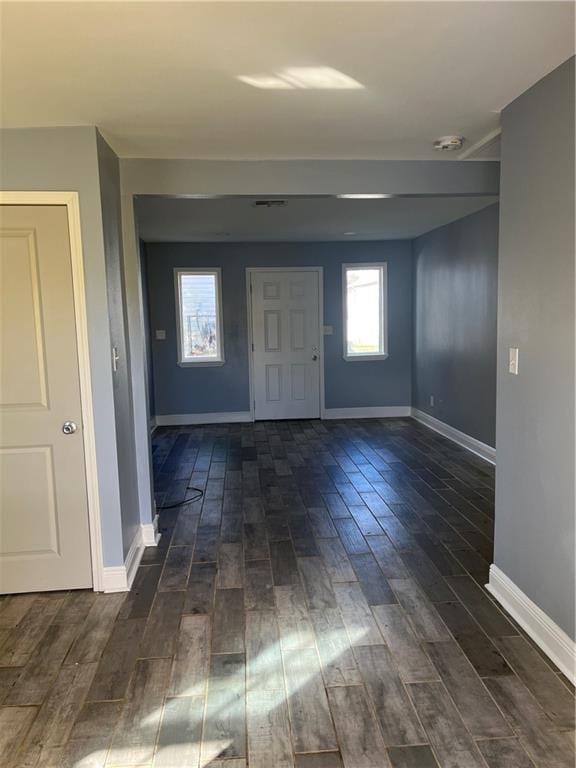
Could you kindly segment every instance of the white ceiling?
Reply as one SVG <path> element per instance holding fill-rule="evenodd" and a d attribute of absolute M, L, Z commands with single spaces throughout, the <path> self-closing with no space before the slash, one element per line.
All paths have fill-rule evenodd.
<path fill-rule="evenodd" d="M 202 200 L 148 196 L 136 198 L 136 209 L 140 238 L 147 242 L 225 242 L 334 241 L 375 240 L 412 238 L 481 209 L 497 201 L 497 197 L 412 197 L 371 200 L 349 200 L 330 197 L 286 198 L 286 208 L 256 208 L 253 201 L 263 198 L 235 197 Z M 344 235 L 352 231 L 355 235 Z"/>
<path fill-rule="evenodd" d="M 290 3 L 154 2 L 2 3 L 2 124 L 7 127 L 97 125 L 119 155 L 130 157 L 249 158 L 353 158 L 418 159 L 439 157 L 431 148 L 432 139 L 445 134 L 463 134 L 471 146 L 498 126 L 500 109 L 574 53 L 574 5 L 570 2 L 501 2 L 310 2 Z M 239 75 L 270 74 L 288 67 L 333 67 L 363 84 L 363 89 L 335 91 L 299 90 L 259 90 L 236 80 Z"/>

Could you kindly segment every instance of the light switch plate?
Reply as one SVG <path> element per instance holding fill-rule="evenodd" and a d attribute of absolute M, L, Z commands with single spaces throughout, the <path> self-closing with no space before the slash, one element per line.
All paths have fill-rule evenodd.
<path fill-rule="evenodd" d="M 519 349 L 510 347 L 509 350 L 509 373 L 514 375 L 518 375 L 518 357 Z"/>
<path fill-rule="evenodd" d="M 166 338 L 166 331 L 164 330 L 156 330 L 155 335 L 156 340 L 165 340 Z"/>
<path fill-rule="evenodd" d="M 329 325 L 324 325 L 323 328 L 323 332 L 324 336 L 333 335 L 333 326 Z"/>

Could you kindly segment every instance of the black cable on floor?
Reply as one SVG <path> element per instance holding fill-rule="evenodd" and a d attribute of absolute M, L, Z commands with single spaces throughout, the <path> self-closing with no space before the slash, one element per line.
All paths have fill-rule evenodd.
<path fill-rule="evenodd" d="M 196 492 L 195 496 L 188 498 L 176 503 L 168 505 L 156 506 L 157 510 L 167 510 L 177 508 L 199 500 L 204 496 L 204 492 L 202 489 L 191 486 L 187 486 L 186 490 L 192 490 Z"/>

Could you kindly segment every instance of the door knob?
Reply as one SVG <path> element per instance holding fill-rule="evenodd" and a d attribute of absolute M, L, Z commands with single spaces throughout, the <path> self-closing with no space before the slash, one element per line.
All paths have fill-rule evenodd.
<path fill-rule="evenodd" d="M 318 355 L 314 354 L 312 357 L 313 362 L 318 360 Z"/>
<path fill-rule="evenodd" d="M 66 435 L 70 435 L 76 432 L 77 430 L 77 424 L 72 421 L 65 421 L 62 427 L 62 432 Z"/>

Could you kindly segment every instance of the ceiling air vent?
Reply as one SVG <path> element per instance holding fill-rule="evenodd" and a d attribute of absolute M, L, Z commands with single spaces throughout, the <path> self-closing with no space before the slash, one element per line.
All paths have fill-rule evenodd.
<path fill-rule="evenodd" d="M 253 202 L 254 207 L 259 208 L 285 207 L 287 204 L 286 200 L 278 199 L 263 199 L 261 200 L 257 200 Z"/>

